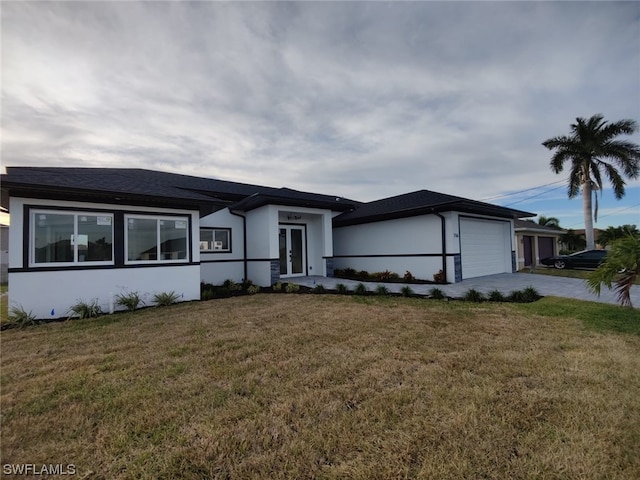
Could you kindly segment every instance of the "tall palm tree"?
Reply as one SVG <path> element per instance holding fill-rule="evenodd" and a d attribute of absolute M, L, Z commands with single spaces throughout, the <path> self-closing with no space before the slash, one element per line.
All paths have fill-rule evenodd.
<path fill-rule="evenodd" d="M 603 115 L 597 114 L 588 119 L 577 118 L 575 124 L 571 124 L 571 135 L 550 138 L 542 143 L 548 150 L 555 150 L 549 165 L 554 173 L 561 173 L 567 160 L 570 164 L 568 191 L 569 198 L 573 198 L 582 193 L 587 249 L 595 248 L 593 225 L 594 217 L 597 222 L 597 195 L 595 218 L 592 206 L 592 194 L 603 190 L 602 174 L 604 170 L 613 188 L 614 194 L 618 200 L 625 195 L 625 177 L 632 179 L 638 178 L 640 171 L 640 148 L 632 142 L 616 139 L 619 135 L 632 135 L 639 127 L 634 120 L 626 119 L 612 123 L 603 120 Z"/>

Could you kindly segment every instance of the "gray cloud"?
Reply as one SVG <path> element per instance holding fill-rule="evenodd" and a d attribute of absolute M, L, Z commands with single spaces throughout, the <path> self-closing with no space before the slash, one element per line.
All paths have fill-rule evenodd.
<path fill-rule="evenodd" d="M 130 2 L 8 3 L 2 5 L 2 160 L 4 165 L 90 165 L 137 166 L 330 193 L 364 200 L 424 188 L 478 198 L 555 180 L 548 168 L 548 153 L 539 143 L 546 138 L 567 132 L 574 118 L 601 112 L 609 119 L 640 118 L 639 60 L 640 4 L 581 2 L 421 2 L 207 3 Z"/>

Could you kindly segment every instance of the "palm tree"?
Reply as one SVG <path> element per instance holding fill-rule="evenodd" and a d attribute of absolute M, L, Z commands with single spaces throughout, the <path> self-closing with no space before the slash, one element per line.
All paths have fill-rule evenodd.
<path fill-rule="evenodd" d="M 571 135 L 550 138 L 542 143 L 548 150 L 555 150 L 549 165 L 554 173 L 561 173 L 567 160 L 570 164 L 568 191 L 569 198 L 573 198 L 582 193 L 587 249 L 595 248 L 593 221 L 597 221 L 597 195 L 595 217 L 592 211 L 592 193 L 603 190 L 602 174 L 604 170 L 613 188 L 614 194 L 618 200 L 625 195 L 625 177 L 632 179 L 638 178 L 640 171 L 640 148 L 632 142 L 615 139 L 621 135 L 631 135 L 639 128 L 634 120 L 627 119 L 612 123 L 603 120 L 603 115 L 597 114 L 588 119 L 577 118 L 576 123 L 571 125 Z"/>
<path fill-rule="evenodd" d="M 630 294 L 630 290 L 640 276 L 640 237 L 628 233 L 626 236 L 613 242 L 611 249 L 608 253 L 604 262 L 594 271 L 589 274 L 587 282 L 590 289 L 599 295 L 603 284 L 610 289 L 614 283 L 618 299 L 623 306 L 632 306 Z"/>
<path fill-rule="evenodd" d="M 556 217 L 547 217 L 540 215 L 537 221 L 539 225 L 544 226 L 556 228 L 560 228 L 559 221 Z"/>
<path fill-rule="evenodd" d="M 625 235 L 640 236 L 640 232 L 635 225 L 626 224 L 621 226 L 615 227 L 610 226 L 605 230 L 600 231 L 598 241 L 598 243 L 604 247 L 610 244 L 614 241 L 618 239 L 623 238 Z"/>

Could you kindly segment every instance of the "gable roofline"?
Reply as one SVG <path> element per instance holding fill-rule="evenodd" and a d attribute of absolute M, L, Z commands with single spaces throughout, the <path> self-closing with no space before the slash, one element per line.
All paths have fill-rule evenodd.
<path fill-rule="evenodd" d="M 565 229 L 552 227 L 541 225 L 529 220 L 522 220 L 516 219 L 514 225 L 514 229 L 516 233 L 525 232 L 529 231 L 532 232 L 537 232 L 560 235 L 566 233 Z"/>
<path fill-rule="evenodd" d="M 340 227 L 408 217 L 454 211 L 513 219 L 524 217 L 533 217 L 534 213 L 509 208 L 431 191 L 427 190 L 420 190 L 363 204 L 356 209 L 333 218 L 333 227 Z"/>
<path fill-rule="evenodd" d="M 342 212 L 348 211 L 353 209 L 356 202 L 347 203 L 339 197 L 335 197 L 334 201 L 318 198 L 306 198 L 300 197 L 294 198 L 290 196 L 268 194 L 256 193 L 237 202 L 229 206 L 229 209 L 233 211 L 242 211 L 246 212 L 267 205 L 272 204 L 295 207 L 302 207 L 324 209 Z"/>

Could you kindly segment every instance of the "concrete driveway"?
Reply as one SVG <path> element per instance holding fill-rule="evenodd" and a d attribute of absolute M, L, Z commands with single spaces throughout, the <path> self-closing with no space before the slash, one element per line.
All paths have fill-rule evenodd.
<path fill-rule="evenodd" d="M 551 276 L 540 274 L 520 273 L 506 274 L 492 275 L 465 280 L 459 283 L 446 285 L 409 285 L 414 292 L 421 295 L 427 295 L 431 288 L 437 287 L 450 297 L 462 297 L 468 290 L 472 288 L 486 294 L 496 289 L 506 295 L 515 290 L 521 290 L 532 285 L 542 296 L 555 296 L 606 303 L 617 304 L 615 292 L 604 287 L 599 297 L 588 290 L 585 280 L 581 279 Z M 312 288 L 321 283 L 325 288 L 334 289 L 339 282 L 353 290 L 358 283 L 364 283 L 370 291 L 374 291 L 378 285 L 384 284 L 391 292 L 398 292 L 407 284 L 375 282 L 362 282 L 335 278 L 315 276 L 306 276 L 286 280 L 288 281 Z M 633 285 L 631 292 L 631 300 L 635 308 L 640 307 L 640 285 Z"/>

